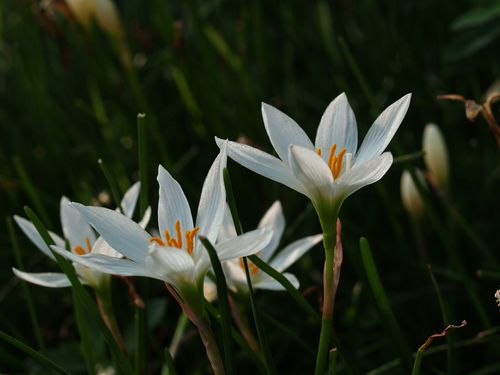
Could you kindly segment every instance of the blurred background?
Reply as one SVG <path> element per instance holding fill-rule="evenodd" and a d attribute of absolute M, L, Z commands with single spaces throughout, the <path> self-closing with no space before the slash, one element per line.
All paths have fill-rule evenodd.
<path fill-rule="evenodd" d="M 433 220 L 424 219 L 417 236 L 401 202 L 398 183 L 404 167 L 423 167 L 421 155 L 396 163 L 382 181 L 349 198 L 342 209 L 344 262 L 335 315 L 336 338 L 345 355 L 340 373 L 409 373 L 397 363 L 398 351 L 386 329 L 366 282 L 358 244 L 360 236 L 369 238 L 379 272 L 407 344 L 414 352 L 430 334 L 443 330 L 443 311 L 425 265 L 432 265 L 449 319 L 455 324 L 467 319 L 468 326 L 453 334 L 453 340 L 436 343 L 437 351 L 424 360 L 428 373 L 485 374 L 500 372 L 498 309 L 493 296 L 499 285 L 498 248 L 500 160 L 497 143 L 481 115 L 473 123 L 466 119 L 463 102 L 436 100 L 439 94 L 458 94 L 482 103 L 500 81 L 500 4 L 497 0 L 411 1 L 264 1 L 190 0 L 179 2 L 163 0 L 133 1 L 96 1 L 95 8 L 74 0 L 4 0 L 0 2 L 0 320 L 0 329 L 36 347 L 25 301 L 10 268 L 16 264 L 4 220 L 14 214 L 24 216 L 23 205 L 32 207 L 50 229 L 60 234 L 59 201 L 62 194 L 82 203 L 114 206 L 107 183 L 96 161 L 102 158 L 123 193 L 138 177 L 136 114 L 146 113 L 150 202 L 155 212 L 157 199 L 156 170 L 160 162 L 179 180 L 192 204 L 197 201 L 206 172 L 218 151 L 213 136 L 238 140 L 272 152 L 261 118 L 260 102 L 270 103 L 296 120 L 313 139 L 325 106 L 340 93 L 345 91 L 356 115 L 361 140 L 380 111 L 410 91 L 413 95 L 409 112 L 389 148 L 396 157 L 421 151 L 424 124 L 437 122 L 448 145 L 451 174 L 449 185 L 451 207 L 430 192 Z M 259 308 L 270 318 L 265 324 L 280 373 L 302 374 L 311 372 L 319 328 L 307 320 L 286 293 L 258 293 Z M 320 231 L 314 212 L 302 195 L 228 162 L 244 228 L 251 230 L 274 200 L 281 199 L 289 225 L 283 243 Z M 83 373 L 69 290 L 52 290 L 30 286 L 48 354 L 76 373 Z M 172 336 L 179 310 L 159 283 L 151 283 L 151 345 L 149 349 L 151 373 L 158 373 L 162 360 L 161 352 Z M 320 306 L 323 253 L 319 245 L 292 268 L 302 282 L 301 289 L 316 308 Z M 201 344 L 195 334 L 188 335 L 176 361 L 182 373 L 203 373 L 207 370 Z M 19 351 L 0 344 L 0 370 L 10 373 L 45 373 Z M 57 269 L 17 230 L 24 265 L 30 272 Z M 125 287 L 117 283 L 115 295 L 120 324 L 131 332 L 133 308 L 124 295 Z M 275 326 L 277 320 L 294 333 L 297 340 L 290 339 Z M 465 288 L 478 296 L 474 307 Z M 241 373 L 254 373 L 252 365 L 242 366 Z M 451 353 L 441 346 L 448 342 L 456 349 Z M 498 105 L 493 104 L 493 112 L 498 120 Z"/>

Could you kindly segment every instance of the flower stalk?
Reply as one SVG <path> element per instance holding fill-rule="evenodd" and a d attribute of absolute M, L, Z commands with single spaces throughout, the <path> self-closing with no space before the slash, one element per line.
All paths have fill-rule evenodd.
<path fill-rule="evenodd" d="M 111 289 L 110 280 L 108 279 L 100 285 L 100 287 L 95 291 L 98 308 L 101 316 L 104 322 L 108 328 L 116 342 L 119 348 L 125 353 L 127 352 L 124 341 L 116 320 L 112 303 L 111 293 Z"/>
<path fill-rule="evenodd" d="M 336 225 L 322 225 L 324 230 L 323 237 L 323 242 L 325 253 L 325 259 L 323 279 L 323 295 L 322 318 L 320 335 L 315 368 L 315 375 L 323 374 L 329 350 L 329 346 L 331 339 L 335 295 L 338 285 L 340 273 L 340 265 L 342 261 L 342 249 L 340 241 L 340 222 L 335 214 L 335 219 Z"/>

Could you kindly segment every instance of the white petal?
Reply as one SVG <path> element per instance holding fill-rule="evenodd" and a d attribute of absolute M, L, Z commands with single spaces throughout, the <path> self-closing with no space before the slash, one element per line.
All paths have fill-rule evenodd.
<path fill-rule="evenodd" d="M 411 98 L 411 94 L 407 94 L 384 110 L 375 121 L 368 131 L 358 152 L 355 158 L 354 164 L 361 164 L 381 154 L 386 148 L 396 132 L 405 116 L 409 106 Z"/>
<path fill-rule="evenodd" d="M 158 220 L 159 230 L 162 237 L 164 236 L 164 231 L 168 230 L 171 235 L 175 235 L 175 224 L 178 219 L 180 222 L 182 232 L 193 229 L 193 222 L 190 208 L 187 200 L 178 182 L 160 165 L 158 169 L 159 196 L 158 215 Z"/>
<path fill-rule="evenodd" d="M 140 190 L 140 182 L 136 182 L 126 191 L 121 202 L 121 207 L 124 212 L 122 213 L 128 217 L 128 218 L 132 218 L 137 202 L 139 196 Z"/>
<path fill-rule="evenodd" d="M 145 211 L 143 217 L 139 223 L 138 223 L 141 228 L 142 226 L 143 230 L 148 224 L 150 220 L 152 211 L 150 206 L 148 206 Z"/>
<path fill-rule="evenodd" d="M 272 236 L 272 231 L 267 228 L 261 228 L 244 234 L 239 236 L 217 244 L 215 245 L 220 261 L 222 262 L 227 260 L 255 254 L 268 244 Z"/>
<path fill-rule="evenodd" d="M 130 276 L 141 276 L 152 277 L 152 273 L 148 271 L 144 265 L 141 265 L 130 260 L 106 256 L 99 254 L 92 254 L 78 255 L 59 247 L 52 246 L 52 249 L 59 254 L 75 263 L 79 264 L 103 273 L 115 275 Z"/>
<path fill-rule="evenodd" d="M 274 290 L 275 291 L 286 290 L 279 282 L 267 275 L 263 277 L 252 286 L 256 289 Z M 300 284 L 298 280 L 295 275 L 288 273 L 283 273 L 283 277 L 284 276 L 291 282 L 293 286 L 297 289 L 299 288 Z"/>
<path fill-rule="evenodd" d="M 60 214 L 63 233 L 65 237 L 70 243 L 72 249 L 77 246 L 80 246 L 87 250 L 86 239 L 88 239 L 92 245 L 95 240 L 95 235 L 90 226 L 82 215 L 73 207 L 68 199 L 63 196 L 60 202 Z"/>
<path fill-rule="evenodd" d="M 227 151 L 229 157 L 238 163 L 254 172 L 272 180 L 283 184 L 305 195 L 305 190 L 301 183 L 293 174 L 288 165 L 277 158 L 271 155 L 250 146 L 229 141 Z M 217 144 L 220 148 L 223 141 L 222 139 L 216 138 Z"/>
<path fill-rule="evenodd" d="M 192 257 L 183 250 L 172 248 L 157 247 L 155 244 L 153 244 L 146 259 L 146 267 L 155 274 L 157 278 L 175 285 L 180 280 L 189 280 L 193 279 L 194 275 L 195 264 Z"/>
<path fill-rule="evenodd" d="M 265 214 L 259 223 L 258 228 L 267 227 L 273 231 L 272 237 L 268 245 L 265 246 L 261 251 L 259 255 L 263 260 L 267 262 L 275 252 L 280 242 L 283 232 L 285 228 L 285 219 L 283 215 L 281 203 L 279 201 L 275 201 Z"/>
<path fill-rule="evenodd" d="M 37 285 L 46 287 L 55 288 L 66 287 L 71 286 L 71 283 L 65 274 L 61 273 L 29 273 L 25 272 L 12 268 L 12 269 L 16 276 L 23 280 Z"/>
<path fill-rule="evenodd" d="M 223 219 L 218 235 L 216 243 L 217 242 L 221 242 L 237 236 L 237 233 L 235 227 L 230 210 L 230 209 L 227 202 L 225 206 Z"/>
<path fill-rule="evenodd" d="M 356 152 L 358 139 L 356 119 L 347 99 L 345 93 L 342 93 L 331 102 L 325 111 L 321 119 L 317 132 L 315 143 L 316 148 L 320 148 L 322 152 L 323 158 L 328 158 L 329 151 L 333 144 L 337 144 L 337 150 L 341 150 L 345 146 L 346 152 L 354 154 Z"/>
<path fill-rule="evenodd" d="M 93 245 L 91 253 L 94 254 L 98 254 L 107 256 L 112 257 L 121 258 L 124 256 L 118 252 L 114 249 L 101 237 L 99 237 Z"/>
<path fill-rule="evenodd" d="M 377 181 L 386 173 L 392 164 L 393 160 L 392 154 L 389 152 L 385 152 L 385 153 L 362 164 L 354 166 L 350 171 L 337 180 L 338 182 L 338 191 L 343 193 L 345 198 L 361 188 Z"/>
<path fill-rule="evenodd" d="M 101 207 L 84 206 L 77 203 L 71 203 L 101 235 L 108 244 L 123 255 L 140 264 L 143 264 L 148 250 L 150 235 L 135 222 L 123 215 L 113 210 Z"/>
<path fill-rule="evenodd" d="M 321 241 L 323 236 L 320 234 L 300 239 L 287 246 L 275 257 L 271 260 L 270 265 L 277 270 L 281 272 L 289 267 L 301 257 L 309 250 L 315 245 Z"/>
<path fill-rule="evenodd" d="M 295 121 L 285 114 L 274 107 L 262 102 L 262 113 L 266 131 L 273 146 L 279 156 L 285 163 L 289 164 L 288 157 L 288 149 L 290 145 L 297 145 L 314 150 L 314 146 L 307 135 L 299 125 Z"/>
<path fill-rule="evenodd" d="M 19 227 L 35 246 L 51 259 L 55 260 L 54 256 L 45 242 L 36 229 L 36 227 L 29 221 L 19 216 L 14 215 L 14 219 Z M 64 246 L 64 240 L 60 238 L 56 233 L 49 232 L 49 234 L 53 240 L 56 245 L 60 246 Z"/>
<path fill-rule="evenodd" d="M 300 180 L 307 191 L 307 195 L 314 203 L 325 199 L 329 199 L 333 191 L 333 177 L 331 172 L 327 165 L 321 157 L 311 150 L 298 146 L 290 146 L 290 163 L 296 177 Z"/>
<path fill-rule="evenodd" d="M 213 163 L 208 173 L 204 182 L 200 198 L 197 215 L 196 224 L 199 229 L 198 234 L 204 236 L 214 243 L 217 237 L 223 218 L 226 201 L 226 197 L 223 178 L 223 170 L 226 166 L 226 146 L 224 143 L 219 154 Z M 198 246 L 195 250 L 195 257 L 197 256 Z"/>

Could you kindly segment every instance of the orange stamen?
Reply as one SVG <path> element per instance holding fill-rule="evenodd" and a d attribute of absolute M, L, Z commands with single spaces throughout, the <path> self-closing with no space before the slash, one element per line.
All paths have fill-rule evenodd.
<path fill-rule="evenodd" d="M 259 269 L 251 260 L 247 259 L 247 264 L 251 275 L 255 275 L 258 271 Z M 245 270 L 245 267 L 243 258 L 240 258 L 239 260 L 239 264 L 242 269 Z"/>
<path fill-rule="evenodd" d="M 343 148 L 339 153 L 337 157 L 336 156 L 335 167 L 332 172 L 335 179 L 336 178 L 339 176 L 339 175 L 341 171 L 343 162 L 343 157 L 346 152 L 346 148 Z"/>
<path fill-rule="evenodd" d="M 337 156 L 335 156 L 335 153 L 337 146 L 336 144 L 333 144 L 330 149 L 329 156 L 327 164 L 335 180 L 338 176 L 339 176 L 342 169 L 343 161 L 343 156 L 344 156 L 346 152 L 346 148 L 344 147 L 342 148 Z"/>
<path fill-rule="evenodd" d="M 89 254 L 92 250 L 92 248 L 90 240 L 87 236 L 85 239 L 85 241 L 87 246 L 88 252 Z"/>
<path fill-rule="evenodd" d="M 187 249 L 188 254 L 192 254 L 194 250 L 194 238 L 196 234 L 199 231 L 199 227 L 195 227 L 195 228 L 189 231 L 186 231 L 186 235 L 185 233 L 186 239 L 186 251 Z"/>
<path fill-rule="evenodd" d="M 160 245 L 161 246 L 165 246 L 165 244 L 163 240 L 159 237 L 151 237 L 149 240 L 149 242 L 154 242 Z"/>
<path fill-rule="evenodd" d="M 337 145 L 335 144 L 334 143 L 330 149 L 330 151 L 328 161 L 328 165 L 330 169 L 331 171 L 335 162 L 335 152 Z"/>
<path fill-rule="evenodd" d="M 176 233 L 177 237 L 177 248 L 182 248 L 182 236 L 180 222 L 178 219 L 175 224 Z"/>
<path fill-rule="evenodd" d="M 79 255 L 85 255 L 86 253 L 85 249 L 84 248 L 80 246 L 76 246 L 75 248 L 74 246 L 74 252 L 78 254 Z"/>

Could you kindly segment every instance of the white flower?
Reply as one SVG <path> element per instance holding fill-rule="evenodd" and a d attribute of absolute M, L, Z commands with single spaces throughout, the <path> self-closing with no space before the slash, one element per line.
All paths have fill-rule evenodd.
<path fill-rule="evenodd" d="M 380 179 L 390 167 L 393 159 L 390 152 L 383 152 L 396 132 L 406 113 L 410 102 L 411 94 L 406 95 L 388 107 L 374 122 L 359 149 L 357 147 L 358 141 L 356 119 L 345 94 L 343 93 L 330 103 L 321 119 L 314 144 L 294 120 L 270 105 L 262 104 L 262 110 L 265 127 L 271 142 L 279 158 L 246 145 L 229 142 L 227 155 L 237 162 L 257 173 L 287 186 L 309 197 L 314 205 L 321 219 L 336 216 L 344 199 L 359 189 Z M 223 141 L 216 139 L 219 145 Z"/>
<path fill-rule="evenodd" d="M 94 18 L 103 31 L 112 36 L 119 37 L 123 36 L 123 28 L 118 10 L 112 0 L 66 0 L 66 2 L 71 11 L 79 23 L 86 27 L 88 27 L 90 23 Z"/>
<path fill-rule="evenodd" d="M 285 220 L 282 211 L 282 207 L 279 201 L 276 201 L 269 209 L 259 222 L 258 228 L 271 228 L 273 234 L 269 243 L 260 250 L 257 254 L 262 260 L 268 263 L 279 272 L 282 272 L 293 264 L 303 255 L 315 245 L 322 240 L 322 234 L 305 237 L 290 244 L 277 253 L 279 243 L 285 228 Z M 228 261 L 224 265 L 224 269 L 228 286 L 234 290 L 248 292 L 247 283 L 243 260 L 243 258 Z M 278 290 L 284 290 L 283 286 L 269 275 L 262 271 L 248 259 L 248 265 L 253 288 L 257 289 Z M 236 232 L 229 209 L 227 208 L 222 229 L 219 235 L 219 240 L 225 240 L 236 236 Z M 287 273 L 282 274 L 297 288 L 299 287 L 299 281 L 293 274 Z"/>
<path fill-rule="evenodd" d="M 448 185 L 449 175 L 449 168 L 448 153 L 444 137 L 442 133 L 436 124 L 430 123 L 425 126 L 423 134 L 423 144 L 422 148 L 424 152 L 424 160 L 426 167 L 434 182 L 442 189 L 446 189 Z"/>
<path fill-rule="evenodd" d="M 414 219 L 418 220 L 422 217 L 425 207 L 424 202 L 416 185 L 415 184 L 411 175 L 406 169 L 402 172 L 400 187 L 402 201 L 405 208 L 408 214 Z M 419 179 L 423 186 L 425 186 L 425 180 L 421 171 L 416 169 L 417 178 Z"/>
<path fill-rule="evenodd" d="M 500 306 L 500 290 L 497 290 L 495 293 L 494 297 L 496 298 L 496 303 L 497 301 L 498 306 Z"/>
<path fill-rule="evenodd" d="M 75 203 L 72 204 L 101 235 L 111 245 L 128 259 L 121 259 L 95 254 L 88 254 L 78 257 L 54 246 L 54 250 L 76 262 L 106 273 L 129 276 L 144 276 L 161 280 L 173 286 L 186 303 L 190 305 L 201 302 L 203 280 L 211 264 L 207 253 L 197 235 L 202 235 L 215 244 L 223 217 L 225 202 L 225 192 L 222 175 L 222 171 L 226 164 L 226 147 L 224 146 L 212 165 L 205 180 L 202 190 L 195 224 L 186 198 L 178 182 L 160 165 L 158 175 L 159 193 L 158 222 L 160 237 L 152 237 L 141 227 L 126 217 L 114 211 L 99 207 L 90 207 Z M 272 234 L 269 229 L 260 229 L 226 241 L 218 243 L 215 247 L 221 262 L 255 253 L 269 242 Z"/>
<path fill-rule="evenodd" d="M 76 257 L 89 253 L 98 254 L 114 257 L 122 256 L 112 248 L 101 238 L 96 238 L 95 234 L 82 215 L 74 208 L 66 197 L 62 197 L 60 204 L 60 216 L 64 238 L 68 240 L 71 252 Z M 71 285 L 71 283 L 64 273 L 29 273 L 13 268 L 13 272 L 20 278 L 26 281 L 39 285 L 47 287 L 66 287 Z M 55 261 L 54 256 L 32 223 L 24 218 L 18 216 L 14 216 L 14 220 L 29 239 L 46 255 L 50 258 Z M 102 273 L 79 264 L 75 264 L 75 269 L 80 280 L 84 284 L 97 288 L 110 277 Z M 132 217 L 138 198 L 141 183 L 137 182 L 126 192 L 121 202 L 121 206 L 128 217 Z M 55 244 L 61 248 L 65 247 L 65 241 L 55 233 L 49 232 Z M 149 220 L 150 214 L 149 207 L 139 225 L 146 226 Z M 64 253 L 71 253 L 64 249 Z"/>

